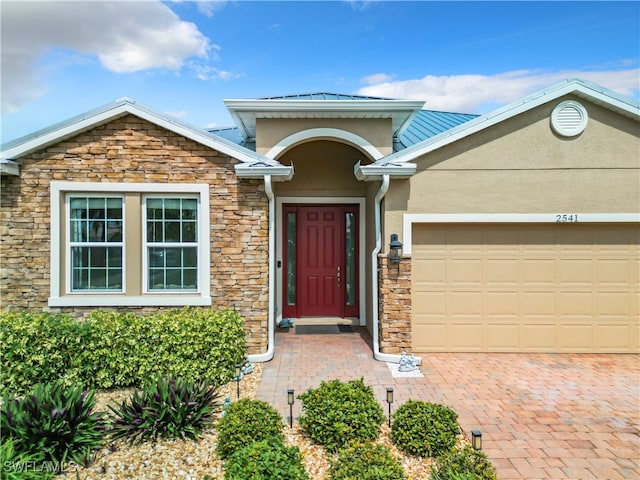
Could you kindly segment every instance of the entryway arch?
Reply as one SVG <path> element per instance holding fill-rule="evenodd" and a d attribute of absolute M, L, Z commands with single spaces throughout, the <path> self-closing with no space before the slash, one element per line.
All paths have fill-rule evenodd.
<path fill-rule="evenodd" d="M 372 161 L 378 160 L 384 156 L 377 148 L 364 138 L 351 132 L 345 130 L 333 128 L 313 128 L 300 131 L 288 136 L 280 141 L 267 152 L 265 156 L 272 159 L 275 159 L 280 156 L 293 146 L 311 140 L 328 139 L 345 143 L 350 144 L 369 156 Z"/>

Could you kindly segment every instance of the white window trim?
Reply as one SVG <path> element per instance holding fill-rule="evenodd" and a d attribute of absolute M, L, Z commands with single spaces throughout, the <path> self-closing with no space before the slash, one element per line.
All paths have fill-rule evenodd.
<path fill-rule="evenodd" d="M 516 213 L 494 214 L 422 214 L 418 213 L 408 214 L 403 214 L 403 256 L 410 256 L 412 252 L 412 230 L 413 224 L 428 223 L 563 223 L 640 223 L 640 213 L 591 213 L 569 212 L 559 212 L 557 213 L 542 213 L 520 214 Z"/>
<path fill-rule="evenodd" d="M 69 263 L 66 273 L 66 295 L 122 295 L 126 290 L 126 262 L 123 261 L 126 257 L 126 227 L 125 200 L 123 195 L 119 194 L 114 194 L 110 192 L 100 193 L 93 192 L 87 193 L 80 192 L 76 193 L 72 192 L 66 192 L 64 200 L 66 215 L 65 227 L 66 231 L 65 237 L 67 240 L 65 247 L 66 257 Z M 72 197 L 95 198 L 118 198 L 122 199 L 122 241 L 113 246 L 121 246 L 123 263 L 122 268 L 122 288 L 118 290 L 78 290 L 74 291 L 72 288 L 72 282 L 73 274 L 71 248 L 72 250 L 72 243 L 79 243 L 71 241 L 71 215 L 70 200 Z M 86 246 L 91 246 L 89 242 Z"/>
<path fill-rule="evenodd" d="M 147 212 L 146 203 L 149 198 L 188 198 L 198 200 L 198 208 L 197 212 L 198 218 L 197 222 L 199 223 L 201 213 L 199 205 L 199 197 L 195 195 L 182 193 L 184 194 L 149 194 L 143 195 L 142 202 L 142 282 L 143 294 L 147 295 L 160 294 L 191 294 L 199 292 L 199 288 L 194 290 L 190 289 L 178 290 L 149 290 L 149 276 L 148 251 L 151 247 L 147 237 Z M 198 242 L 200 237 L 200 232 L 197 232 L 198 241 L 194 242 L 174 242 L 157 242 L 160 246 L 169 248 L 176 247 L 193 247 L 195 242 L 197 249 L 197 258 L 200 258 L 200 246 Z M 200 285 L 200 278 L 198 278 L 198 285 Z"/>
<path fill-rule="evenodd" d="M 106 307 L 129 306 L 211 306 L 210 285 L 210 221 L 209 184 L 160 184 L 132 183 L 128 184 L 52 181 L 50 185 L 51 236 L 50 247 L 51 270 L 50 275 L 50 295 L 48 303 L 49 307 Z M 193 293 L 187 292 L 173 293 L 168 296 L 166 292 L 145 294 L 141 296 L 128 296 L 111 292 L 98 295 L 74 292 L 73 295 L 61 295 L 60 275 L 61 269 L 61 250 L 64 246 L 60 245 L 61 229 L 67 227 L 61 225 L 60 199 L 62 194 L 73 193 L 97 194 L 102 193 L 111 194 L 128 193 L 130 192 L 139 193 L 143 195 L 152 193 L 163 194 L 197 194 L 199 198 L 198 244 L 199 262 L 198 282 L 199 292 Z"/>

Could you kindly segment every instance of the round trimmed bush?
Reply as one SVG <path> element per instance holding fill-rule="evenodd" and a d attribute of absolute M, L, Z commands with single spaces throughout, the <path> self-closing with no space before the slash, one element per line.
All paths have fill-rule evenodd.
<path fill-rule="evenodd" d="M 405 480 L 407 477 L 402 467 L 392 455 L 389 449 L 383 445 L 369 442 L 362 443 L 358 442 L 351 442 L 344 449 L 340 450 L 338 456 L 331 464 L 329 475 L 329 480 Z"/>
<path fill-rule="evenodd" d="M 427 402 L 410 400 L 400 406 L 392 416 L 391 441 L 402 451 L 410 455 L 421 457 L 437 457 L 445 453 L 456 445 L 456 435 L 460 432 L 457 420 L 457 413 L 447 406 Z"/>
<path fill-rule="evenodd" d="M 235 452 L 225 464 L 224 480 L 309 480 L 309 476 L 304 467 L 299 449 L 295 447 L 284 446 L 280 437 L 274 437 L 254 442 Z"/>
<path fill-rule="evenodd" d="M 439 480 L 457 480 L 461 478 L 468 480 L 496 480 L 497 477 L 495 469 L 488 459 L 485 453 L 481 451 L 475 450 L 470 445 L 466 445 L 460 449 L 454 449 L 437 458 L 435 463 L 431 469 L 433 478 Z"/>
<path fill-rule="evenodd" d="M 228 407 L 218 425 L 218 438 L 217 453 L 223 460 L 229 458 L 237 451 L 254 442 L 267 439 L 278 439 L 282 442 L 284 438 L 282 433 L 283 425 L 281 416 L 274 408 L 264 401 L 249 399 L 241 399 Z"/>
<path fill-rule="evenodd" d="M 376 400 L 372 388 L 364 384 L 363 379 L 350 381 L 346 383 L 339 380 L 333 380 L 329 382 L 322 382 L 318 388 L 309 390 L 297 397 L 303 401 L 303 413 L 298 420 L 305 433 L 314 441 L 333 451 L 345 445 L 352 440 L 375 440 L 379 435 L 380 427 L 384 420 L 384 414 L 382 408 Z"/>

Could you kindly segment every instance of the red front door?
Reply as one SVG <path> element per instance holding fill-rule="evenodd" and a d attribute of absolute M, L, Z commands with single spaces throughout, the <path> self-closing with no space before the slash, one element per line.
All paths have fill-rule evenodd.
<path fill-rule="evenodd" d="M 340 225 L 340 207 L 326 206 L 304 206 L 299 207 L 300 231 L 300 242 L 299 246 L 300 262 L 299 271 L 300 287 L 300 316 L 341 316 L 341 267 L 342 263 Z"/>
<path fill-rule="evenodd" d="M 357 316 L 357 206 L 339 205 L 299 205 L 285 207 L 285 215 L 287 226 L 284 256 L 287 260 L 285 264 L 284 306 L 283 314 L 288 317 L 334 317 Z"/>

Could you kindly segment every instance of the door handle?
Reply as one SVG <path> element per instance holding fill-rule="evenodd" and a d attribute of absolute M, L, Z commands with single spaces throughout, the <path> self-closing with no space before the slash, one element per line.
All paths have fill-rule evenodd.
<path fill-rule="evenodd" d="M 339 265 L 337 268 L 337 272 L 336 276 L 337 282 L 340 287 L 341 283 L 341 269 Z"/>

